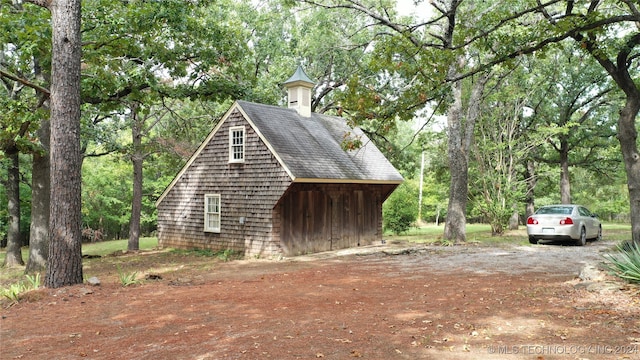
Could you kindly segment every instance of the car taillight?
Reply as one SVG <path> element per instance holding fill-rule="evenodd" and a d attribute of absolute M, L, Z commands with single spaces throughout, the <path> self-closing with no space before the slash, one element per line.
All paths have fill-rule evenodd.
<path fill-rule="evenodd" d="M 527 224 L 530 225 L 537 225 L 538 223 L 538 222 L 535 218 L 529 217 L 527 220 Z"/>
<path fill-rule="evenodd" d="M 573 222 L 572 218 L 568 217 L 567 218 L 560 220 L 560 225 L 572 225 L 573 223 Z"/>

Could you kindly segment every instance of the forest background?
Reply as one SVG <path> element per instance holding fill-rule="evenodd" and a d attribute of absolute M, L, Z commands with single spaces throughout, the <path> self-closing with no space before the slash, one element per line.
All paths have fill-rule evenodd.
<path fill-rule="evenodd" d="M 316 83 L 313 111 L 339 116 L 363 128 L 407 179 L 385 204 L 386 226 L 400 232 L 408 222 L 438 222 L 456 218 L 450 203 L 462 204 L 464 221 L 489 223 L 496 235 L 522 222 L 537 206 L 564 201 L 586 205 L 606 221 L 631 221 L 628 177 L 620 146 L 620 114 L 629 96 L 598 56 L 607 53 L 634 78 L 638 75 L 634 46 L 640 41 L 635 23 L 640 14 L 632 1 L 579 1 L 521 2 L 508 8 L 477 1 L 439 1 L 425 2 L 365 1 L 133 1 L 89 0 L 82 2 L 81 125 L 82 179 L 82 232 L 84 241 L 129 238 L 129 249 L 135 249 L 140 235 L 154 235 L 156 216 L 154 202 L 235 99 L 240 99 L 284 106 L 282 83 L 301 64 Z M 26 245 L 40 229 L 33 222 L 49 205 L 34 201 L 46 164 L 51 48 L 50 12 L 29 2 L 0 0 L 0 178 L 6 191 L 0 192 L 0 239 L 10 243 L 18 228 L 20 245 Z M 464 241 L 464 233 L 444 235 Z M 463 179 L 466 192 L 457 191 Z"/>

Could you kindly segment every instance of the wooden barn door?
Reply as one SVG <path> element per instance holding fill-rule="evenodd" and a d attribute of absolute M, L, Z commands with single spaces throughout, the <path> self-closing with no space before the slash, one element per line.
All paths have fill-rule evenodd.
<path fill-rule="evenodd" d="M 304 188 L 289 192 L 281 203 L 281 240 L 288 255 L 295 255 L 346 248 L 370 244 L 379 237 L 378 230 L 380 218 L 380 207 L 378 199 L 375 193 L 364 187 L 350 187 L 342 186 L 332 188 L 328 190 Z"/>
<path fill-rule="evenodd" d="M 281 234 L 281 239 L 288 255 L 298 255 L 330 250 L 331 248 L 331 233 L 332 225 L 331 206 L 332 206 L 330 198 L 320 191 L 303 190 L 291 192 L 282 203 Z"/>
<path fill-rule="evenodd" d="M 366 242 L 367 232 L 368 234 L 367 225 L 371 220 L 366 218 L 372 212 L 367 209 L 367 200 L 365 196 L 365 192 L 361 190 L 356 190 L 352 191 L 346 191 L 338 193 L 332 195 L 332 219 L 331 246 L 333 250 L 338 249 L 358 246 Z"/>
<path fill-rule="evenodd" d="M 357 190 L 353 192 L 352 205 L 351 207 L 352 213 L 351 217 L 353 222 L 353 230 L 352 237 L 351 246 L 360 246 L 363 235 L 365 231 L 364 226 L 365 221 L 364 218 L 364 192 L 361 190 Z"/>

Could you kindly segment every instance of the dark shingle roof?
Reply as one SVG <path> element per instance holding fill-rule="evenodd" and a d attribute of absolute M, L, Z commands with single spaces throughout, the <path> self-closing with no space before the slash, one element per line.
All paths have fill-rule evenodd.
<path fill-rule="evenodd" d="M 300 117 L 296 110 L 242 101 L 236 102 L 256 127 L 294 178 L 294 181 L 317 180 L 334 180 L 344 182 L 379 182 L 400 183 L 404 179 L 393 166 L 359 128 L 350 128 L 342 118 L 312 113 L 310 118 Z M 363 147 L 350 151 L 344 151 L 341 145 L 347 133 L 359 137 Z"/>

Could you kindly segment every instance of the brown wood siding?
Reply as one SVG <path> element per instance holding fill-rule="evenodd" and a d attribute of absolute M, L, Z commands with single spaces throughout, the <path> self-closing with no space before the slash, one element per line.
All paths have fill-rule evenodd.
<path fill-rule="evenodd" d="M 394 185 L 340 184 L 293 184 L 278 205 L 280 236 L 284 252 L 289 255 L 296 255 L 351 247 L 369 244 L 382 239 L 382 203 Z"/>
<path fill-rule="evenodd" d="M 279 238 L 275 238 L 272 219 L 274 206 L 290 184 L 290 178 L 270 151 L 237 110 L 230 115 L 218 130 L 216 134 L 200 153 L 158 206 L 158 235 L 160 247 L 201 248 L 215 250 L 231 249 L 242 252 L 246 256 L 273 255 L 280 252 Z M 221 194 L 221 233 L 210 233 L 204 231 L 204 194 Z M 228 164 L 228 145 L 229 127 L 245 125 L 245 163 Z M 240 224 L 240 217 L 245 217 L 245 225 Z"/>
<path fill-rule="evenodd" d="M 331 209 L 331 199 L 323 193 L 319 191 L 294 191 L 284 198 L 281 206 L 282 212 L 282 217 L 286 222 L 282 228 L 283 232 L 280 236 L 285 241 L 283 244 L 285 253 L 289 255 L 297 255 L 307 253 L 313 253 L 330 249 L 331 225 L 330 219 Z"/>

